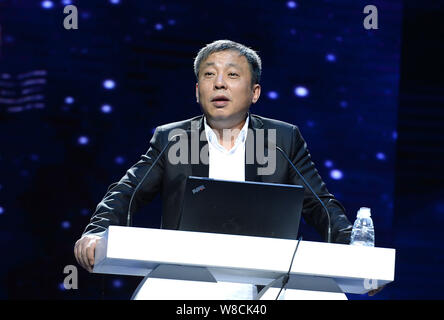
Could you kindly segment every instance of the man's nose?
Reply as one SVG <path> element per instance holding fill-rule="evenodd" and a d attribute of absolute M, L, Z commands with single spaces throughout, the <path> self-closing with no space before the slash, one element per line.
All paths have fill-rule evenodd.
<path fill-rule="evenodd" d="M 215 84 L 214 82 L 215 89 L 217 89 L 226 88 L 226 84 L 225 80 L 223 76 L 223 74 L 219 74 L 215 79 Z"/>

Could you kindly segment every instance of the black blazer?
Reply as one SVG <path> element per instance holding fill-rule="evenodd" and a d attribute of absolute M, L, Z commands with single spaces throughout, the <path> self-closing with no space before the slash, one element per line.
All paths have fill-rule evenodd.
<path fill-rule="evenodd" d="M 182 129 L 187 131 L 198 130 L 200 136 L 204 128 L 203 115 L 194 118 L 157 127 L 150 142 L 149 149 L 146 154 L 142 155 L 140 160 L 128 170 L 121 180 L 110 185 L 105 196 L 98 206 L 83 234 L 90 234 L 105 231 L 109 225 L 126 225 L 129 202 L 135 188 L 160 152 L 168 142 L 168 133 L 174 129 Z M 249 128 L 254 137 L 260 129 L 264 129 L 264 144 L 267 145 L 267 129 L 276 129 L 276 144 L 284 150 L 319 197 L 327 206 L 330 212 L 332 228 L 332 241 L 339 243 L 349 243 L 352 226 L 345 214 L 345 209 L 328 191 L 313 163 L 305 142 L 297 126 L 280 121 L 249 114 Z M 170 229 L 177 229 L 180 216 L 181 205 L 184 194 L 186 178 L 191 175 L 196 176 L 208 177 L 209 166 L 200 162 L 192 165 L 190 157 L 187 164 L 171 164 L 168 160 L 168 149 L 162 156 L 134 197 L 133 204 L 133 212 L 150 201 L 160 192 L 162 201 L 162 213 L 161 228 Z M 282 155 L 276 149 L 276 169 L 273 175 L 258 175 L 257 170 L 264 161 L 255 156 L 254 164 L 245 163 L 245 180 L 263 182 L 301 185 L 305 187 L 303 183 Z M 306 187 L 302 215 L 306 222 L 314 227 L 321 236 L 326 240 L 328 219 L 322 207 Z M 255 138 L 248 133 L 246 143 L 246 151 L 250 143 L 255 144 Z M 208 143 L 206 138 L 199 142 L 199 151 Z"/>

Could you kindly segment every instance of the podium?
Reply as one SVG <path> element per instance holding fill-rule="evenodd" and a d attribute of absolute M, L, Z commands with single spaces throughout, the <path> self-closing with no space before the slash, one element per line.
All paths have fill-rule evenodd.
<path fill-rule="evenodd" d="M 130 227 L 110 226 L 96 247 L 94 273 L 114 274 L 140 276 L 144 278 L 134 294 L 133 299 L 236 299 L 257 299 L 256 285 L 265 286 L 274 283 L 260 299 L 275 299 L 283 282 L 279 280 L 289 272 L 289 279 L 281 299 L 346 299 L 345 293 L 362 294 L 393 281 L 395 266 L 395 249 L 385 248 L 353 246 L 349 245 L 307 241 L 300 241 L 290 272 L 289 268 L 298 240 L 293 240 L 235 235 Z M 185 286 L 182 296 L 178 296 L 178 283 Z M 227 292 L 234 292 L 232 296 L 226 296 Z M 161 288 L 171 288 L 161 292 Z M 190 288 L 197 289 L 190 292 Z"/>

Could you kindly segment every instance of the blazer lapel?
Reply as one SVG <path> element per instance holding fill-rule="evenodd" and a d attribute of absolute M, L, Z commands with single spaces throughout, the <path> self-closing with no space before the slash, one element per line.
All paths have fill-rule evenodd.
<path fill-rule="evenodd" d="M 199 140 L 198 154 L 193 156 L 196 158 L 194 159 L 189 158 L 189 163 L 191 163 L 191 170 L 192 176 L 205 177 L 209 177 L 208 150 L 208 142 L 206 136 L 204 132 L 203 115 L 193 124 L 198 124 L 195 126 L 191 125 L 190 130 L 191 134 Z M 189 147 L 190 153 L 189 151 L 190 158 L 192 153 L 192 152 L 196 152 L 191 145 L 193 136 L 189 140 Z M 206 155 L 202 155 L 203 152 L 202 149 L 205 148 Z M 202 160 L 203 156 L 207 160 L 205 164 Z M 200 138 L 202 136 L 203 140 L 202 142 Z"/>
<path fill-rule="evenodd" d="M 255 146 L 257 129 L 262 128 L 263 124 L 259 118 L 254 117 L 253 118 L 249 112 L 249 123 L 248 130 L 245 147 L 245 181 L 253 181 L 260 182 L 262 181 L 261 176 L 257 175 L 258 169 L 258 164 L 256 154 Z"/>

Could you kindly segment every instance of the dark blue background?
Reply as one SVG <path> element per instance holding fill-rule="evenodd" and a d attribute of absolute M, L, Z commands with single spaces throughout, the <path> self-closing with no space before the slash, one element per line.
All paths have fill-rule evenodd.
<path fill-rule="evenodd" d="M 442 101 L 432 95 L 440 90 L 426 83 L 421 91 L 412 79 L 421 71 L 427 79 L 431 70 L 413 69 L 420 50 L 406 40 L 406 30 L 413 34 L 415 30 L 410 21 L 415 21 L 422 7 L 395 1 L 373 1 L 379 12 L 379 30 L 367 31 L 363 26 L 365 1 L 227 1 L 210 3 L 206 1 L 71 1 L 79 9 L 79 30 L 63 29 L 63 6 L 70 1 L 0 1 L 1 50 L 0 61 L 0 133 L 1 139 L 0 170 L 0 238 L 6 259 L 2 259 L 0 297 L 18 299 L 93 299 L 102 297 L 114 299 L 128 299 L 141 278 L 91 275 L 79 268 L 79 290 L 63 291 L 64 265 L 75 264 L 72 248 L 109 185 L 120 178 L 148 147 L 155 126 L 199 115 L 200 110 L 195 101 L 193 59 L 201 47 L 217 39 L 232 39 L 259 51 L 263 64 L 261 99 L 250 109 L 254 113 L 299 125 L 318 170 L 330 190 L 343 204 L 352 222 L 360 206 L 371 206 L 376 232 L 376 246 L 397 248 L 397 261 L 395 281 L 375 297 L 381 299 L 440 298 L 443 281 L 439 278 L 443 260 L 439 252 L 442 242 L 437 223 L 443 223 L 442 189 L 432 188 L 439 161 L 432 153 L 442 147 L 442 136 L 438 136 L 439 124 L 432 132 L 428 121 L 442 120 Z M 135 226 L 155 227 L 159 225 L 161 209 L 158 199 L 135 215 Z M 30 95 L 21 92 L 20 84 L 29 79 L 42 79 L 43 83 L 25 87 L 35 89 L 39 95 L 26 102 L 17 100 Z M 319 236 L 308 226 L 302 224 L 303 239 L 319 241 Z M 418 156 L 425 148 L 430 161 Z M 350 299 L 367 299 L 367 296 L 351 295 Z M 105 80 L 112 80 L 112 89 L 104 86 Z M 432 196 L 420 183 L 435 190 Z M 25 75 L 38 69 L 41 74 Z M 431 111 L 424 115 L 427 105 Z"/>

